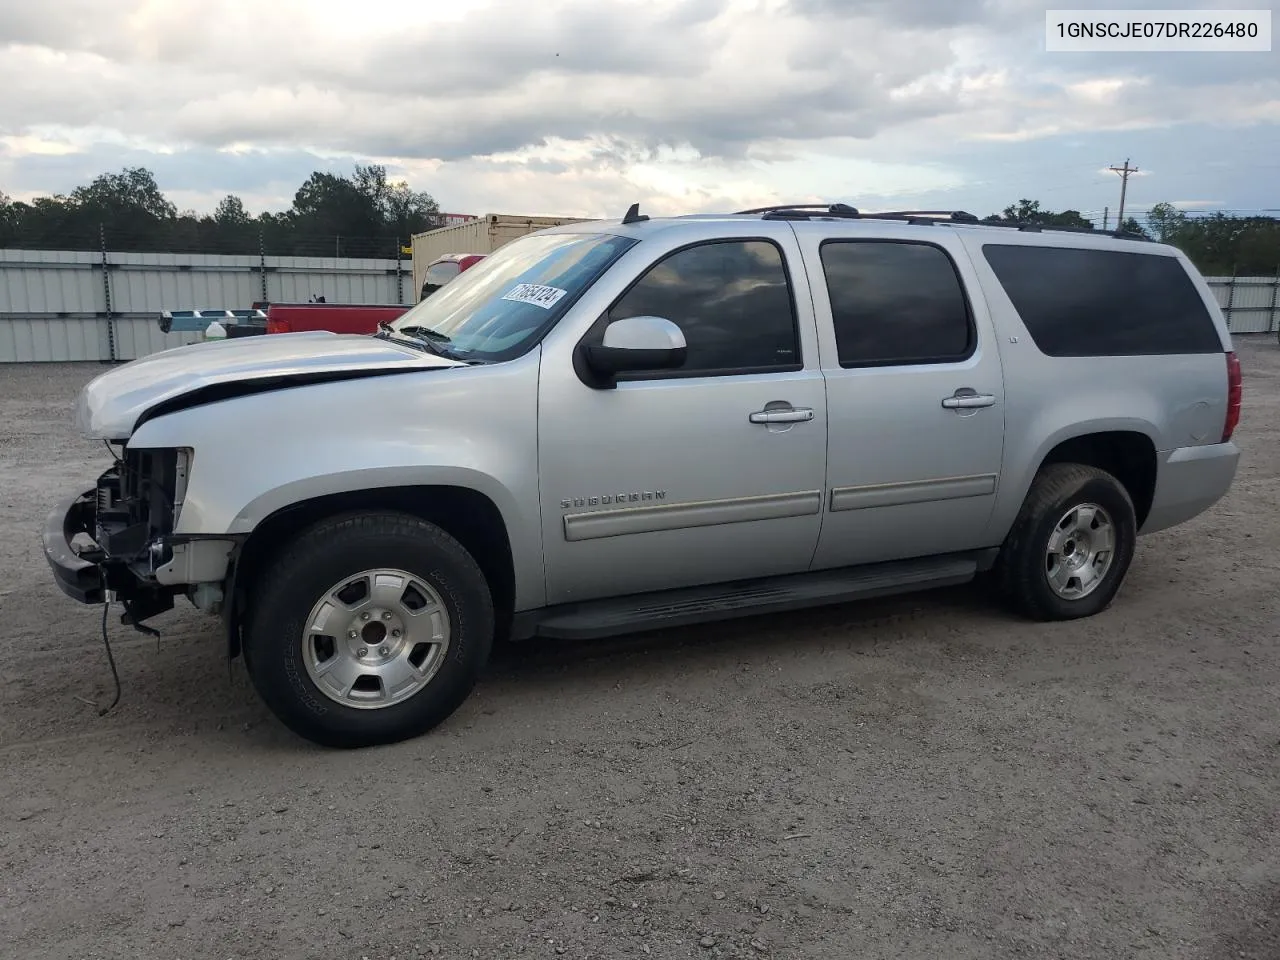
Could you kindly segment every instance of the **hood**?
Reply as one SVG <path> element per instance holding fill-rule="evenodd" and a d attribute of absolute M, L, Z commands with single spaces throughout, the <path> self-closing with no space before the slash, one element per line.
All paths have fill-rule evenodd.
<path fill-rule="evenodd" d="M 76 428 L 85 436 L 96 439 L 126 440 L 148 411 L 190 403 L 208 402 L 263 390 L 372 375 L 465 365 L 460 362 L 436 356 L 407 345 L 366 335 L 340 335 L 324 331 L 275 334 L 202 342 L 159 352 L 130 362 L 96 377 L 83 388 L 77 401 Z"/>

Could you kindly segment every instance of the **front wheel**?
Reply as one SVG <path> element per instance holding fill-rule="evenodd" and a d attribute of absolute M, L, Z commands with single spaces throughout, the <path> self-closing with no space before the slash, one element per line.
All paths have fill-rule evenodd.
<path fill-rule="evenodd" d="M 1136 521 L 1133 503 L 1125 487 L 1113 475 L 1096 467 L 1071 463 L 1054 463 L 1040 469 L 1002 549 L 996 572 L 999 586 L 1009 602 L 1024 616 L 1043 621 L 1072 619 L 1094 615 L 1107 607 L 1118 591 L 1134 555 L 1136 543 Z"/>
<path fill-rule="evenodd" d="M 322 521 L 299 536 L 273 561 L 255 594 L 246 629 L 246 665 L 256 689 L 276 716 L 298 735 L 325 746 L 357 747 L 394 742 L 425 733 L 451 715 L 470 693 L 490 652 L 494 630 L 492 598 L 482 572 L 465 548 L 441 528 L 407 514 L 354 514 Z"/>

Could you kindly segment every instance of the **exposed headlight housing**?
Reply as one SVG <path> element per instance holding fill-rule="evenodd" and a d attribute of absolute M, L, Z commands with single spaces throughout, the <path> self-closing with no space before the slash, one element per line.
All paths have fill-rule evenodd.
<path fill-rule="evenodd" d="M 147 551 L 154 542 L 170 535 L 175 528 L 186 491 L 194 452 L 189 448 L 155 448 L 131 449 L 126 445 L 116 464 L 100 477 L 97 486 L 97 541 L 109 556 L 125 559 L 137 557 Z"/>

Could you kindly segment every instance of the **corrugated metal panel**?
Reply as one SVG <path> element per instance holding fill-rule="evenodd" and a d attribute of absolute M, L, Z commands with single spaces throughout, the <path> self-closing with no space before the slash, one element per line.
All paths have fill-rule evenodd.
<path fill-rule="evenodd" d="M 100 255 L 86 252 L 0 250 L 0 313 L 91 313 L 105 309 Z"/>
<path fill-rule="evenodd" d="M 1280 277 L 1212 277 L 1206 279 L 1226 317 L 1231 333 L 1263 333 L 1280 331 Z"/>
<path fill-rule="evenodd" d="M 267 279 L 268 300 L 275 302 L 304 302 L 319 294 L 332 303 L 395 304 L 401 302 L 395 274 L 396 260 L 336 258 L 268 257 L 264 259 L 268 268 Z M 399 262 L 406 275 L 404 281 L 405 302 L 413 302 L 408 295 L 410 284 L 408 275 L 411 265 L 408 260 Z"/>
<path fill-rule="evenodd" d="M 52 362 L 102 360 L 108 356 L 108 349 L 105 322 L 93 319 L 20 319 L 0 320 L 0 362 Z"/>
<path fill-rule="evenodd" d="M 200 332 L 163 333 L 154 320 L 142 318 L 113 319 L 117 360 L 132 360 L 167 349 L 200 341 Z"/>
<path fill-rule="evenodd" d="M 105 316 L 108 307 L 100 252 L 0 250 L 0 362 L 109 358 Z M 117 315 L 119 357 L 133 357 L 187 341 L 164 336 L 154 322 L 162 310 L 246 308 L 263 297 L 263 278 L 259 257 L 194 254 L 108 252 L 111 312 Z M 267 300 L 304 301 L 319 293 L 332 303 L 413 303 L 410 259 L 399 261 L 404 286 L 397 283 L 397 260 L 308 257 L 266 257 Z M 56 314 L 82 315 L 76 320 Z"/>
<path fill-rule="evenodd" d="M 228 260 L 244 260 L 244 264 L 209 265 L 189 262 L 177 266 L 163 267 L 152 264 L 120 266 L 110 271 L 112 303 L 113 312 L 157 314 L 163 310 L 209 309 L 246 307 L 260 298 L 261 283 L 254 258 L 224 258 Z"/>
<path fill-rule="evenodd" d="M 112 312 L 121 313 L 158 312 L 169 309 L 243 308 L 262 298 L 262 279 L 258 257 L 195 254 L 133 253 L 108 253 Z M 91 252 L 0 250 L 0 314 L 47 313 L 92 313 L 106 310 L 100 255 Z M 274 274 L 282 274 L 273 293 L 268 283 L 268 299 L 308 300 L 313 294 L 322 294 L 331 302 L 397 303 L 396 260 L 306 257 L 266 257 L 269 282 Z M 407 258 L 399 262 L 408 286 L 411 264 Z"/>

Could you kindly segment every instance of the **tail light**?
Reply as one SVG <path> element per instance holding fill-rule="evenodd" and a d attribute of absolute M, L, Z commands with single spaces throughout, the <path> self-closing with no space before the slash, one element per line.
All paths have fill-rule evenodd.
<path fill-rule="evenodd" d="M 290 332 L 290 326 L 288 322 L 280 319 L 268 317 L 266 325 L 266 334 L 280 334 Z"/>
<path fill-rule="evenodd" d="M 1235 352 L 1227 352 L 1226 357 L 1228 380 L 1228 398 L 1226 416 L 1221 442 L 1225 443 L 1230 440 L 1238 424 L 1241 412 L 1242 392 L 1242 384 L 1241 369 L 1239 359 Z"/>

